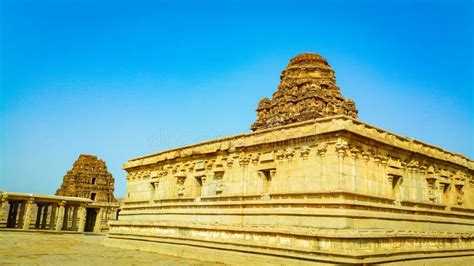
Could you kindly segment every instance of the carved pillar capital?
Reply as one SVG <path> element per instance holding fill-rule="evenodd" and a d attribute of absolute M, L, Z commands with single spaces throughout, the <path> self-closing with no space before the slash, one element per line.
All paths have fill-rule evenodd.
<path fill-rule="evenodd" d="M 374 162 L 377 163 L 381 163 L 381 156 L 376 154 L 375 156 L 374 154 Z"/>
<path fill-rule="evenodd" d="M 371 154 L 369 151 L 363 151 L 361 154 L 364 161 L 368 162 L 370 160 Z"/>
<path fill-rule="evenodd" d="M 273 169 L 271 170 L 270 171 L 270 177 L 273 178 L 274 178 L 275 174 L 276 176 L 276 171 L 277 170 Z"/>
<path fill-rule="evenodd" d="M 393 182 L 395 180 L 400 180 L 400 182 L 403 178 L 403 177 L 398 175 L 392 174 L 387 174 L 387 178 L 389 182 Z"/>
<path fill-rule="evenodd" d="M 303 146 L 300 151 L 301 156 L 305 161 L 308 158 L 310 150 L 310 147 L 308 146 Z"/>
<path fill-rule="evenodd" d="M 317 150 L 317 154 L 321 156 L 322 157 L 324 157 L 327 151 L 327 145 L 326 143 L 322 143 L 318 145 L 316 149 Z"/>
<path fill-rule="evenodd" d="M 419 168 L 419 162 L 415 160 L 411 160 L 406 166 L 407 170 L 411 172 L 415 172 L 419 170 L 420 166 Z"/>
<path fill-rule="evenodd" d="M 285 156 L 288 160 L 292 160 L 292 159 L 294 156 L 295 152 L 293 148 L 287 148 L 285 151 Z"/>
<path fill-rule="evenodd" d="M 250 161 L 250 159 L 246 157 L 241 157 L 239 160 L 239 162 L 240 166 L 244 167 L 248 165 Z"/>
<path fill-rule="evenodd" d="M 339 138 L 335 146 L 336 150 L 337 153 L 339 158 L 343 158 L 345 155 L 347 149 L 348 151 L 349 146 L 348 146 L 347 142 Z"/>
<path fill-rule="evenodd" d="M 228 158 L 224 161 L 226 161 L 227 168 L 230 168 L 228 169 L 232 168 L 232 167 L 234 163 L 233 159 L 232 158 Z"/>
<path fill-rule="evenodd" d="M 282 161 L 283 160 L 285 156 L 285 152 L 283 150 L 279 150 L 275 152 L 275 156 L 278 161 Z"/>
<path fill-rule="evenodd" d="M 257 164 L 258 164 L 260 156 L 260 153 L 257 153 L 252 155 L 250 160 L 251 160 L 252 163 L 256 165 Z"/>
<path fill-rule="evenodd" d="M 350 156 L 354 159 L 356 159 L 358 154 L 360 153 L 360 150 L 355 147 L 352 147 L 350 150 Z"/>

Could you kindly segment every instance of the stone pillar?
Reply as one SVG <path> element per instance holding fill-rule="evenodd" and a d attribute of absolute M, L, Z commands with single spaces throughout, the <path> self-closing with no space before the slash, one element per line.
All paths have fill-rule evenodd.
<path fill-rule="evenodd" d="M 81 205 L 79 208 L 79 212 L 78 213 L 79 217 L 79 221 L 77 231 L 80 232 L 84 232 L 86 219 L 87 211 L 86 212 L 86 207 Z"/>
<path fill-rule="evenodd" d="M 15 227 L 20 228 L 24 227 L 23 226 L 23 220 L 25 212 L 26 206 L 26 202 L 20 202 L 20 212 L 18 218 L 18 225 Z"/>
<path fill-rule="evenodd" d="M 321 143 L 318 147 L 317 153 L 318 153 L 320 161 L 319 166 L 320 171 L 319 175 L 319 179 L 317 183 L 317 191 L 319 192 L 324 190 L 325 189 L 326 181 L 326 177 L 325 162 L 325 158 L 327 150 L 327 145 L 321 145 Z"/>
<path fill-rule="evenodd" d="M 358 181 L 357 174 L 357 158 L 360 151 L 356 148 L 354 147 L 352 148 L 351 148 L 350 152 L 352 160 L 352 171 L 350 182 L 352 183 L 348 186 L 353 192 L 357 193 L 358 192 L 357 179 Z"/>
<path fill-rule="evenodd" d="M 30 223 L 31 219 L 31 214 L 34 202 L 34 198 L 31 198 L 27 201 L 26 205 L 26 209 L 23 218 L 23 225 L 22 229 L 24 230 L 28 230 L 29 228 Z"/>
<path fill-rule="evenodd" d="M 390 190 L 390 197 L 395 198 L 393 199 L 399 200 L 399 199 L 396 194 L 393 188 L 393 186 Z M 396 178 L 396 177 L 390 174 L 389 174 L 387 178 L 388 180 L 388 184 L 393 184 L 394 178 Z"/>
<path fill-rule="evenodd" d="M 55 230 L 57 231 L 61 231 L 63 224 L 64 214 L 65 210 L 65 206 L 66 202 L 65 201 L 61 201 L 59 204 L 58 214 L 57 217 L 55 226 Z"/>
<path fill-rule="evenodd" d="M 284 193 L 290 188 L 287 184 L 288 181 L 286 177 L 288 176 L 288 171 L 286 165 L 284 161 L 284 151 L 282 150 L 278 150 L 274 152 L 275 154 L 275 161 L 276 169 L 278 169 L 278 172 L 276 176 L 272 181 L 275 185 L 272 192 L 280 193 Z"/>
<path fill-rule="evenodd" d="M 362 190 L 364 194 L 369 194 L 369 195 L 373 194 L 370 173 L 371 169 L 369 168 L 370 166 L 370 159 L 371 155 L 370 152 L 366 151 L 363 151 L 361 155 L 362 155 L 363 162 L 364 168 L 362 172 L 363 172 L 363 175 L 362 180 L 365 181 L 364 187 Z"/>
<path fill-rule="evenodd" d="M 95 225 L 93 231 L 93 232 L 98 233 L 101 231 L 101 227 L 103 211 L 104 208 L 100 208 L 97 214 L 96 219 Z"/>
<path fill-rule="evenodd" d="M 374 170 L 376 171 L 375 174 L 375 192 L 377 196 L 381 196 L 383 193 L 382 182 L 383 176 L 381 176 L 381 160 L 380 155 L 375 155 L 374 158 Z"/>
<path fill-rule="evenodd" d="M 336 190 L 345 190 L 346 187 L 346 183 L 344 169 L 344 158 L 346 153 L 346 149 L 349 147 L 345 141 L 339 139 L 337 142 L 336 147 L 337 156 L 338 160 L 338 173 L 337 177 Z"/>
<path fill-rule="evenodd" d="M 72 231 L 76 231 L 77 229 L 77 218 L 78 210 L 78 206 L 74 206 L 71 208 L 73 208 L 72 225 Z"/>
<path fill-rule="evenodd" d="M 44 204 L 37 204 L 37 213 L 35 223 L 35 227 L 37 230 L 40 226 L 41 216 L 43 205 Z"/>
<path fill-rule="evenodd" d="M 44 206 L 42 218 L 41 225 L 41 229 L 45 229 L 46 228 L 46 224 L 47 220 L 48 212 L 49 205 L 47 204 L 46 204 Z"/>
<path fill-rule="evenodd" d="M 246 184 L 248 177 L 247 178 L 248 173 L 247 168 L 249 164 L 250 158 L 249 160 L 248 156 L 243 153 L 242 153 L 239 158 L 239 163 L 241 171 L 241 191 L 242 195 L 245 195 L 247 191 L 247 184 Z"/>
<path fill-rule="evenodd" d="M 7 219 L 8 215 L 8 210 L 7 206 L 8 204 L 8 200 L 6 194 L 3 194 L 3 195 L 0 202 L 0 222 Z"/>
<path fill-rule="evenodd" d="M 69 220 L 68 222 L 69 216 L 70 206 L 66 205 L 65 204 L 64 211 L 62 227 L 62 230 L 67 230 L 68 228 L 68 224 Z"/>
<path fill-rule="evenodd" d="M 420 174 L 420 170 L 418 164 L 417 164 L 413 166 L 412 166 L 411 170 L 412 174 L 414 189 L 414 200 L 418 202 L 422 202 L 423 200 L 423 189 L 424 189 L 423 185 L 420 181 L 421 179 Z"/>
<path fill-rule="evenodd" d="M 56 214 L 57 206 L 56 204 L 51 204 L 51 213 L 50 217 L 49 228 L 50 230 L 54 230 L 55 229 L 54 225 L 55 225 Z"/>
<path fill-rule="evenodd" d="M 387 176 L 387 172 L 388 158 L 385 156 L 380 156 L 381 172 L 380 170 L 382 178 L 381 179 L 383 190 L 382 196 L 389 197 L 391 196 L 391 191 L 390 187 L 391 185 L 388 180 Z"/>

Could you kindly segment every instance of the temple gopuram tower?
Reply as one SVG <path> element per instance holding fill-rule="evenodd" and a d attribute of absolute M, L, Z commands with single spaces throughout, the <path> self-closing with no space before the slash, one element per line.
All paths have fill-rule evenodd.
<path fill-rule="evenodd" d="M 114 177 L 107 171 L 107 167 L 104 161 L 92 155 L 81 154 L 78 159 L 74 163 L 72 169 L 67 172 L 63 179 L 61 187 L 56 191 L 56 195 L 63 196 L 79 197 L 88 198 L 94 201 L 101 202 L 115 202 L 114 194 Z"/>

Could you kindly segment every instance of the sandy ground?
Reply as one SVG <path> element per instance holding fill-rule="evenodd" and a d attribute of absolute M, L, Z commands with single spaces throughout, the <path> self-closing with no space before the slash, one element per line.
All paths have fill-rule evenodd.
<path fill-rule="evenodd" d="M 0 265 L 113 265 L 117 266 L 122 265 L 217 265 L 200 261 L 186 259 L 156 254 L 156 253 L 128 250 L 102 246 L 101 243 L 106 237 L 102 235 L 58 234 L 12 232 L 0 231 Z"/>

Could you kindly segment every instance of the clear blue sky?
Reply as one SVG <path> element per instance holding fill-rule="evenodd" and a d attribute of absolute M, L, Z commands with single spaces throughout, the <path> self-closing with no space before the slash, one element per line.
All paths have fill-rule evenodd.
<path fill-rule="evenodd" d="M 235 1 L 224 3 L 216 1 L 45 1 L 3 0 L 1 5 L 0 66 L 1 103 L 0 110 L 0 133 L 1 145 L 0 188 L 11 191 L 53 194 L 80 153 L 94 154 L 105 160 L 116 181 L 116 196 L 124 195 L 126 182 L 122 164 L 131 158 L 186 144 L 231 134 L 247 132 L 255 119 L 255 109 L 261 97 L 269 97 L 276 89 L 281 71 L 292 57 L 302 52 L 316 52 L 327 58 L 336 72 L 338 84 L 346 97 L 354 99 L 359 110 L 361 121 L 474 158 L 473 1 L 298 1 Z"/>

